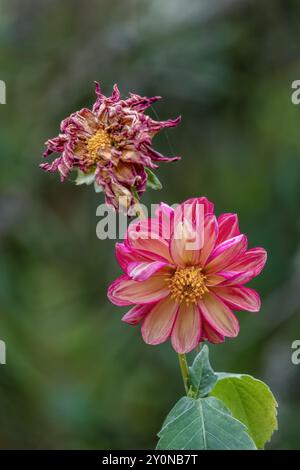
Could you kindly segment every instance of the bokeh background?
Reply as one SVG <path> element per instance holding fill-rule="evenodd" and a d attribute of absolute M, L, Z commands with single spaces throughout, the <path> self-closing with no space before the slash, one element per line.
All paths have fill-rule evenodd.
<path fill-rule="evenodd" d="M 160 192 L 148 191 L 143 201 L 176 203 L 192 196 L 206 195 L 215 202 L 217 214 L 223 211 L 238 212 L 241 229 L 248 234 L 251 246 L 263 245 L 270 254 L 265 271 L 252 285 L 262 293 L 263 305 L 260 314 L 239 313 L 241 332 L 238 338 L 210 348 L 214 369 L 250 373 L 270 384 L 279 404 L 279 429 L 268 448 L 300 449 L 300 368 L 291 363 L 291 341 L 300 338 L 300 223 L 300 108 L 291 103 L 291 82 L 300 78 L 300 3 L 295 0 L 188 0 L 88 0 L 2 0 L 0 4 L 0 78 L 7 83 L 7 104 L 0 106 L 1 191 L 0 196 L 0 295 L 1 299 L 0 338 L 7 344 L 7 365 L 0 366 L 0 448 L 105 449 L 155 448 L 157 432 L 167 412 L 183 392 L 177 359 L 169 344 L 151 348 L 143 343 L 138 329 L 121 323 L 122 309 L 110 305 L 106 297 L 107 286 L 120 272 L 114 257 L 114 241 L 99 241 L 96 236 L 96 208 L 103 198 L 90 188 L 60 183 L 58 176 L 44 173 L 39 168 L 44 140 L 57 134 L 60 120 L 73 111 L 94 102 L 94 79 L 100 80 L 104 93 L 110 93 L 113 83 L 117 81 L 124 96 L 131 90 L 143 95 L 159 94 L 165 97 L 149 113 L 162 119 L 183 115 L 182 126 L 155 139 L 155 147 L 166 154 L 182 154 L 182 162 L 161 166 L 158 173 L 164 187 Z"/>

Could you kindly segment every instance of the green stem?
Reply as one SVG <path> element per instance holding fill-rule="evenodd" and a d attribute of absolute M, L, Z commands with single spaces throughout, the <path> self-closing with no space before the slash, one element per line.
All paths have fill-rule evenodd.
<path fill-rule="evenodd" d="M 178 353 L 178 357 L 181 371 L 182 376 L 185 389 L 185 390 L 188 395 L 189 388 L 188 384 L 189 378 L 189 371 L 187 362 L 185 354 L 182 354 Z"/>
<path fill-rule="evenodd" d="M 141 219 L 145 219 L 145 215 L 142 209 L 140 202 L 139 197 L 135 189 L 136 188 L 131 188 L 131 192 L 132 192 L 135 204 L 136 213 L 139 218 Z"/>

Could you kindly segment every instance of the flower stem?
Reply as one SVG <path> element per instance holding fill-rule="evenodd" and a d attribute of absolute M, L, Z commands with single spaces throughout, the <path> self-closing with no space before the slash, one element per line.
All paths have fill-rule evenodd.
<path fill-rule="evenodd" d="M 187 362 L 185 354 L 182 354 L 178 353 L 179 364 L 180 366 L 182 376 L 185 389 L 186 393 L 188 393 L 189 389 L 188 383 L 189 379 L 189 371 Z"/>
<path fill-rule="evenodd" d="M 145 219 L 145 214 L 141 206 L 139 197 L 135 189 L 133 188 L 131 188 L 131 191 L 134 199 L 136 214 L 140 219 Z"/>
<path fill-rule="evenodd" d="M 143 210 L 142 209 L 139 201 L 135 200 L 135 204 L 136 212 L 139 218 L 141 219 L 145 219 L 145 215 Z"/>

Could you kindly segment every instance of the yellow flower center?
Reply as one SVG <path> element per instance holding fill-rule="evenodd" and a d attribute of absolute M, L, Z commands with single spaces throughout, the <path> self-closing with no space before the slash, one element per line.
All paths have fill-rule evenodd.
<path fill-rule="evenodd" d="M 188 267 L 184 268 L 177 268 L 171 279 L 168 279 L 168 284 L 171 290 L 171 298 L 180 303 L 185 301 L 188 306 L 191 303 L 196 303 L 198 299 L 202 297 L 208 290 L 205 284 L 206 276 L 201 273 L 201 268 L 195 267 Z"/>
<path fill-rule="evenodd" d="M 109 135 L 105 130 L 101 129 L 100 129 L 90 138 L 88 139 L 87 144 L 88 152 L 90 157 L 95 161 L 98 159 L 98 154 L 99 148 L 103 150 L 111 147 L 112 143 L 111 139 Z"/>

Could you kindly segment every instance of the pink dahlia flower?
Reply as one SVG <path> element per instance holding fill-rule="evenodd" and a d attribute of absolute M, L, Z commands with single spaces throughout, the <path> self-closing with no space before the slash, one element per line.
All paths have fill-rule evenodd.
<path fill-rule="evenodd" d="M 179 353 L 187 353 L 197 346 L 199 342 L 206 340 L 212 343 L 222 343 L 226 337 L 236 337 L 239 331 L 239 323 L 232 310 L 244 310 L 256 312 L 260 309 L 260 297 L 256 291 L 243 285 L 260 273 L 266 261 L 266 252 L 262 247 L 247 249 L 247 237 L 239 232 L 237 214 L 225 213 L 216 218 L 213 205 L 205 197 L 188 200 L 174 210 L 162 202 L 156 212 L 156 217 L 135 222 L 129 226 L 124 243 L 116 243 L 116 256 L 124 274 L 112 283 L 108 291 L 108 296 L 112 303 L 119 306 L 133 306 L 122 320 L 132 325 L 142 322 L 142 335 L 145 342 L 152 345 L 163 343 L 169 336 L 175 350 Z"/>
<path fill-rule="evenodd" d="M 149 98 L 140 96 L 136 94 L 130 94 L 128 99 L 122 100 L 117 85 L 114 85 L 113 92 L 110 97 L 105 97 L 100 90 L 100 86 L 96 82 L 96 92 L 97 98 L 92 110 L 84 108 L 63 120 L 60 127 L 62 133 L 46 142 L 47 147 L 43 157 L 47 157 L 54 152 L 62 154 L 50 163 L 44 163 L 39 166 L 45 170 L 51 172 L 59 171 L 62 181 L 64 181 L 72 169 L 77 169 L 81 172 L 79 185 L 83 182 L 95 182 L 98 189 L 104 191 L 107 203 L 119 210 L 119 198 L 128 198 L 127 205 L 131 206 L 134 202 L 132 188 L 139 196 L 145 191 L 147 179 L 146 167 L 154 169 L 160 161 L 177 161 L 180 157 L 167 158 L 152 148 L 152 139 L 162 129 L 176 126 L 180 123 L 180 118 L 164 121 L 156 121 L 144 114 L 145 110 L 161 97 L 157 96 Z"/>

